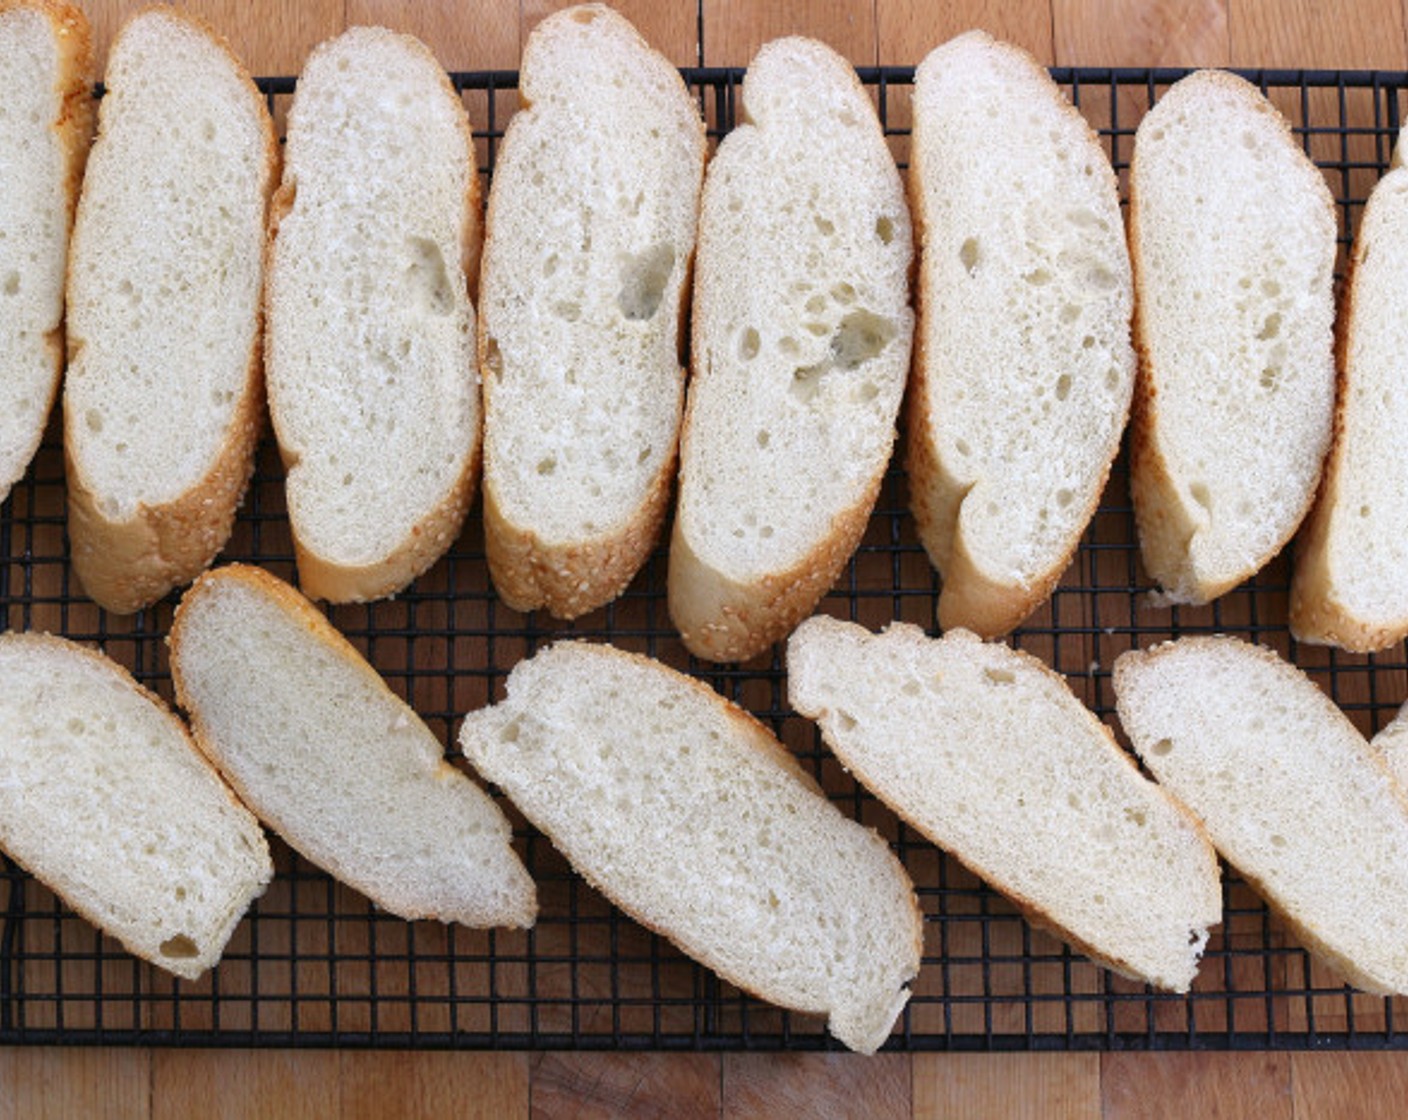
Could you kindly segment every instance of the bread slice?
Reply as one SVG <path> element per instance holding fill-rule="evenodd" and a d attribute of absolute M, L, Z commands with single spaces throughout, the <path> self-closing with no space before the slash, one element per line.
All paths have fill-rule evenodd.
<path fill-rule="evenodd" d="M 821 43 L 789 37 L 765 45 L 749 68 L 742 91 L 742 123 L 722 141 L 707 173 L 702 204 L 692 330 L 692 377 L 682 438 L 679 498 L 670 553 L 668 588 L 669 612 L 691 653 L 716 661 L 741 661 L 760 653 L 804 618 L 832 584 L 864 532 L 894 442 L 894 425 L 907 375 L 912 329 L 907 283 L 913 243 L 903 189 L 871 104 L 849 64 Z"/>
<path fill-rule="evenodd" d="M 1408 396 L 1402 386 L 1403 355 L 1408 351 L 1408 168 L 1392 169 L 1374 189 L 1362 213 L 1351 260 L 1339 340 L 1340 384 L 1333 446 L 1316 506 L 1298 541 L 1290 601 L 1290 626 L 1298 641 L 1335 645 L 1354 652 L 1371 652 L 1391 646 L 1408 634 Z"/>
<path fill-rule="evenodd" d="M 0 694 L 0 847 L 64 899 L 75 911 L 122 943 L 128 951 L 182 978 L 193 979 L 216 965 L 238 921 L 274 875 L 268 849 L 259 825 L 196 750 L 184 726 L 162 702 L 106 656 L 60 638 L 13 631 L 0 636 L 0 675 L 6 686 Z"/>
<path fill-rule="evenodd" d="M 1408 992 L 1408 797 L 1354 726 L 1309 678 L 1268 649 L 1225 637 L 1194 637 L 1123 655 L 1115 662 L 1114 682 L 1120 719 L 1138 754 L 1157 779 L 1201 819 L 1218 850 L 1286 919 L 1300 940 L 1364 991 L 1384 994 Z"/>
<path fill-rule="evenodd" d="M 920 964 L 922 921 L 910 879 L 880 836 L 840 814 L 792 757 L 761 724 L 702 684 L 651 660 L 603 646 L 569 642 L 551 646 L 512 670 L 504 702 L 466 717 L 459 742 L 480 773 L 500 786 L 587 879 L 623 909 L 728 980 L 773 1002 L 805 1012 L 829 1014 L 829 1031 L 852 1049 L 871 1053 L 887 1039 Z"/>
<path fill-rule="evenodd" d="M 196 741 L 253 811 L 304 856 L 390 912 L 406 919 L 431 918 L 473 926 L 532 926 L 536 912 L 535 886 L 510 846 L 510 825 L 491 798 L 446 761 L 440 741 L 320 613 L 292 588 L 258 568 L 230 564 L 206 574 L 182 597 L 170 638 L 172 669 L 178 703 L 189 712 Z"/>
<path fill-rule="evenodd" d="M 650 48 L 625 19 L 600 4 L 562 10 L 537 25 L 523 53 L 519 107 L 498 150 L 490 195 L 480 297 L 479 348 L 485 407 L 484 464 L 485 545 L 491 575 L 501 599 L 518 611 L 544 607 L 560 618 L 575 618 L 619 596 L 657 543 L 674 472 L 683 393 L 681 316 L 693 252 L 705 151 L 704 123 L 677 70 Z"/>
<path fill-rule="evenodd" d="M 271 416 L 287 471 L 286 494 L 301 587 L 310 596 L 335 602 L 371 600 L 394 594 L 430 567 L 456 540 L 473 495 L 481 426 L 479 381 L 474 365 L 474 313 L 467 284 L 477 265 L 481 232 L 479 190 L 472 138 L 463 104 L 429 50 L 415 38 L 359 26 L 317 47 L 305 65 L 289 113 L 283 180 L 274 200 L 266 304 L 266 358 Z"/>
<path fill-rule="evenodd" d="M 40 443 L 58 387 L 63 359 L 64 281 L 70 228 L 91 132 L 93 67 L 89 23 L 78 8 L 48 0 L 0 0 L 0 134 L 0 274 L 0 503 L 26 471 Z"/>
<path fill-rule="evenodd" d="M 1131 172 L 1130 243 L 1136 282 L 1135 338 L 1141 361 L 1131 429 L 1131 488 L 1144 565 L 1172 603 L 1210 602 L 1256 572 L 1285 544 L 1311 506 L 1330 439 L 1335 380 L 1332 346 L 1336 226 L 1329 189 L 1276 110 L 1252 85 L 1228 73 L 1204 71 L 1177 82 L 1142 120 L 1136 136 Z"/>
<path fill-rule="evenodd" d="M 846 768 L 917 829 L 1019 905 L 1029 917 L 1109 968 L 1161 988 L 1188 991 L 1209 932 L 1222 913 L 1215 851 L 1189 812 L 1140 773 L 1109 731 L 1071 692 L 1062 679 L 1033 657 L 957 629 L 935 641 L 914 625 L 895 623 L 878 636 L 854 624 L 817 615 L 802 624 L 787 643 L 789 703 L 818 724 L 826 741 Z"/>
<path fill-rule="evenodd" d="M 918 68 L 915 81 L 910 191 L 920 242 L 918 343 L 908 417 L 909 494 L 921 541 L 943 578 L 937 617 L 942 628 L 963 627 L 987 638 L 1005 634 L 1047 598 L 1065 570 L 1099 502 L 1128 414 L 1136 367 L 1131 343 L 1132 279 L 1114 173 L 1091 127 L 1026 51 L 971 31 L 935 49 Z"/>
<path fill-rule="evenodd" d="M 88 594 L 111 612 L 128 613 L 143 608 L 204 569 L 224 545 L 250 474 L 264 407 L 259 349 L 264 227 L 278 152 L 266 103 L 221 38 L 173 10 L 162 8 L 141 13 L 125 25 L 111 48 L 99 121 L 76 218 L 69 262 L 67 302 L 69 364 L 63 399 L 69 523 L 73 567 Z"/>

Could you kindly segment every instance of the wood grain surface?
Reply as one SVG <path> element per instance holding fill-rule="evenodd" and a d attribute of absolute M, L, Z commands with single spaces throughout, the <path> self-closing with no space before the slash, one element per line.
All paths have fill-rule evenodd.
<path fill-rule="evenodd" d="M 505 1117 L 1027 1116 L 1038 1117 L 1250 1116 L 1259 1118 L 1384 1115 L 1408 1107 L 1408 1056 L 1393 1054 L 1105 1054 L 884 1056 L 869 1060 L 843 1055 L 272 1052 L 28 1048 L 0 1050 L 0 1117 L 466 1116 Z M 1151 0 L 1051 0 L 1039 3 L 974 0 L 709 0 L 695 2 L 624 0 L 618 5 L 675 64 L 744 64 L 764 41 L 789 32 L 820 37 L 858 64 L 911 64 L 954 33 L 976 26 L 1021 44 L 1044 62 L 1067 65 L 1179 65 L 1408 67 L 1407 0 Z M 452 69 L 514 68 L 528 30 L 563 0 L 300 0 L 194 0 L 183 5 L 222 32 L 254 73 L 295 73 L 313 45 L 352 23 L 376 22 L 417 34 Z M 117 25 L 149 0 L 80 0 L 95 25 L 100 59 Z M 395 995 L 399 981 L 386 975 L 378 990 Z M 434 700 L 463 710 L 465 697 Z"/>

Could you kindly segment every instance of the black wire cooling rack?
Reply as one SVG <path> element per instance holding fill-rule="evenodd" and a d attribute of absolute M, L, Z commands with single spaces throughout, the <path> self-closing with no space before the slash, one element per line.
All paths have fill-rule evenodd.
<path fill-rule="evenodd" d="M 196 983 L 181 982 L 131 958 L 58 903 L 46 889 L 6 860 L 0 921 L 0 1043 L 132 1043 L 174 1045 L 683 1049 L 812 1049 L 831 1046 L 820 1019 L 777 1011 L 720 981 L 605 903 L 510 806 L 518 846 L 541 891 L 541 916 L 533 931 L 479 931 L 388 918 L 274 841 L 278 877 L 240 925 L 219 968 Z M 663 552 L 657 552 L 621 600 L 569 626 L 505 609 L 488 582 L 477 510 L 451 554 L 395 601 L 330 610 L 330 616 L 448 745 L 463 714 L 500 697 L 507 672 L 541 643 L 565 634 L 613 642 L 690 671 L 756 714 L 796 753 L 843 809 L 886 835 L 915 879 L 926 918 L 924 965 L 890 1045 L 893 1049 L 1372 1048 L 1408 1046 L 1403 1005 L 1351 992 L 1305 953 L 1234 873 L 1224 875 L 1225 912 L 1190 996 L 1167 996 L 1110 974 L 1026 924 L 1010 904 L 908 829 L 843 772 L 810 725 L 786 709 L 783 665 L 777 652 L 745 666 L 715 667 L 691 660 L 668 623 Z M 1052 599 L 1011 638 L 1060 672 L 1099 715 L 1111 719 L 1110 667 L 1120 651 L 1189 633 L 1229 632 L 1269 645 L 1307 670 L 1368 734 L 1387 721 L 1408 693 L 1404 647 L 1367 659 L 1294 644 L 1288 635 L 1286 558 L 1208 608 L 1157 608 L 1138 559 L 1123 457 L 1076 558 Z M 48 630 L 100 646 L 165 698 L 171 695 L 165 640 L 176 596 L 128 620 L 108 616 L 80 595 L 65 558 L 63 461 L 55 423 L 33 467 L 0 511 L 0 627 Z M 1397 139 L 1406 74 L 1267 71 L 1248 73 L 1286 114 L 1336 194 L 1343 246 Z M 877 628 L 897 618 L 933 627 L 938 585 L 906 511 L 904 476 L 892 466 L 862 546 L 820 608 Z M 1139 117 L 1183 71 L 1061 69 L 1053 72 L 1100 134 L 1123 181 Z M 225 558 L 256 563 L 291 581 L 295 575 L 277 455 L 267 440 Z M 458 74 L 486 174 L 517 98 L 514 73 Z M 906 163 L 912 69 L 863 69 L 899 163 Z M 743 72 L 731 68 L 686 71 L 715 140 L 734 120 Z M 280 119 L 294 81 L 268 78 L 260 84 Z"/>

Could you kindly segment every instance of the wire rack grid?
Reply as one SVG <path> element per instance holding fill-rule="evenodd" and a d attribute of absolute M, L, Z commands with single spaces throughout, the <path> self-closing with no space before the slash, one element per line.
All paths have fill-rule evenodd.
<path fill-rule="evenodd" d="M 561 856 L 507 804 L 519 849 L 540 888 L 541 916 L 533 931 L 481 931 L 391 919 L 274 841 L 278 877 L 237 929 L 220 967 L 197 983 L 181 982 L 133 959 L 63 907 L 43 886 L 7 860 L 0 872 L 0 1043 L 133 1043 L 165 1045 L 682 1049 L 816 1049 L 832 1046 L 819 1019 L 780 1011 L 743 995 L 632 922 L 571 873 Z M 1025 922 L 1010 904 L 906 827 L 840 769 L 811 725 L 788 710 L 779 651 L 742 666 L 712 666 L 690 659 L 668 622 L 662 549 L 618 601 L 570 625 L 505 609 L 489 585 L 477 508 L 451 553 L 395 601 L 331 609 L 329 616 L 448 745 L 463 714 L 500 697 L 508 670 L 544 642 L 565 635 L 614 642 L 695 674 L 769 724 L 844 810 L 887 836 L 915 880 L 927 922 L 923 967 L 890 1049 L 1387 1048 L 1408 1046 L 1400 1001 L 1355 994 L 1303 951 L 1234 872 L 1224 874 L 1225 913 L 1188 997 L 1160 994 L 1104 971 Z M 1287 558 L 1205 609 L 1155 607 L 1138 558 L 1123 455 L 1077 556 L 1054 595 L 1010 640 L 1062 673 L 1099 716 L 1113 722 L 1110 666 L 1121 651 L 1189 633 L 1229 632 L 1269 645 L 1304 668 L 1367 734 L 1387 722 L 1408 693 L 1404 647 L 1365 658 L 1294 644 L 1287 630 Z M 0 510 L 0 628 L 47 630 L 98 645 L 165 698 L 172 694 L 165 645 L 176 596 L 130 618 L 109 617 L 81 595 L 66 561 L 63 456 L 55 421 L 32 468 Z M 1387 163 L 1397 134 L 1408 74 L 1266 71 L 1247 73 L 1291 120 L 1297 137 L 1328 176 L 1346 248 L 1360 207 Z M 938 585 L 907 513 L 901 449 L 889 471 L 862 545 L 820 608 L 876 628 L 898 618 L 933 629 Z M 1052 73 L 1098 131 L 1124 186 L 1137 121 L 1183 70 L 1059 69 Z M 260 564 L 286 580 L 295 577 L 278 457 L 267 439 L 225 558 Z M 486 176 L 518 96 L 513 72 L 454 74 L 469 111 Z M 912 69 L 862 69 L 900 166 L 907 160 Z M 714 142 L 736 119 L 742 70 L 686 70 Z M 280 121 L 295 82 L 274 77 L 259 82 Z"/>

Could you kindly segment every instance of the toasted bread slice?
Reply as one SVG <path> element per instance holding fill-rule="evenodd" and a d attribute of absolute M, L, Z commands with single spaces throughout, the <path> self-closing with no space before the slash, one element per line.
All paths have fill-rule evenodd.
<path fill-rule="evenodd" d="M 912 233 L 900 179 L 868 97 L 847 62 L 818 42 L 791 37 L 767 44 L 754 59 L 743 85 L 743 122 L 723 140 L 708 170 L 702 203 L 693 315 L 692 374 L 681 446 L 681 474 L 668 577 L 669 612 L 691 653 L 716 661 L 743 660 L 759 654 L 804 618 L 833 583 L 863 534 L 895 437 L 894 426 L 908 369 L 913 317 L 907 302 Z"/>
<path fill-rule="evenodd" d="M 78 207 L 69 260 L 67 306 L 69 364 L 63 396 L 71 562 L 86 592 L 109 611 L 130 614 L 204 570 L 225 543 L 252 470 L 254 448 L 264 413 L 259 348 L 264 229 L 278 152 L 266 103 L 222 39 L 172 9 L 158 8 L 135 16 L 116 37 L 109 58 L 98 128 Z"/>
<path fill-rule="evenodd" d="M 428 728 L 315 608 L 288 585 L 257 568 L 231 564 L 204 575 L 182 598 L 170 636 L 172 670 L 179 704 L 189 712 L 196 741 L 256 814 L 307 858 L 400 918 L 433 918 L 476 926 L 532 926 L 536 912 L 536 888 L 511 848 L 509 823 L 491 798 L 445 760 L 443 748 Z"/>
<path fill-rule="evenodd" d="M 1131 173 L 1130 244 L 1136 282 L 1135 338 L 1141 364 L 1131 428 L 1131 488 L 1144 564 L 1170 602 L 1198 604 L 1213 600 L 1257 572 L 1288 541 L 1312 503 L 1329 443 L 1334 405 L 1333 288 L 1336 230 L 1332 199 L 1323 177 L 1294 139 L 1285 120 L 1253 86 L 1229 73 L 1204 71 L 1177 82 L 1142 120 L 1136 136 Z"/>
<path fill-rule="evenodd" d="M 0 107 L 0 257 L 0 503 L 26 471 L 40 443 L 58 387 L 63 361 L 62 319 L 69 234 L 91 132 L 93 67 L 89 26 L 80 9 L 47 0 L 0 0 L 0 88 L 6 91 Z"/>
<path fill-rule="evenodd" d="M 932 51 L 916 72 L 910 190 L 920 243 L 918 343 L 908 418 L 909 494 L 921 540 L 943 579 L 937 618 L 942 628 L 962 627 L 987 638 L 1008 632 L 1049 596 L 1068 564 L 1097 506 L 1127 419 L 1136 370 L 1130 335 L 1132 279 L 1114 173 L 1091 128 L 1038 63 L 1020 49 L 972 31 Z"/>
<path fill-rule="evenodd" d="M 1267 649 L 1230 638 L 1194 637 L 1122 655 L 1114 666 L 1114 683 L 1120 720 L 1146 767 L 1202 820 L 1217 849 L 1287 920 L 1301 941 L 1358 987 L 1379 994 L 1408 992 L 1408 796 L 1354 726 L 1310 679 Z"/>
<path fill-rule="evenodd" d="M 1402 384 L 1404 354 L 1408 352 L 1408 168 L 1396 167 L 1375 187 L 1361 215 L 1350 266 L 1339 340 L 1340 379 L 1334 440 L 1317 503 L 1297 544 L 1290 608 L 1290 627 L 1299 641 L 1333 645 L 1358 653 L 1384 649 L 1408 635 L 1408 395 Z"/>
<path fill-rule="evenodd" d="M 705 153 L 704 124 L 676 69 L 648 46 L 624 18 L 594 3 L 560 12 L 537 24 L 523 53 L 519 96 L 524 100 L 498 150 L 490 196 L 480 298 L 479 345 L 485 409 L 484 466 L 485 548 L 495 588 L 516 611 L 545 607 L 556 617 L 575 618 L 620 595 L 644 562 L 658 538 L 674 473 L 683 393 L 681 315 L 692 258 Z"/>
<path fill-rule="evenodd" d="M 108 657 L 48 634 L 0 634 L 0 675 L 7 683 L 0 700 L 0 846 L 89 921 L 120 941 L 128 951 L 180 977 L 191 980 L 216 965 L 240 917 L 271 880 L 273 867 L 261 828 L 196 749 L 185 727 L 166 706 Z"/>
<path fill-rule="evenodd" d="M 878 636 L 854 624 L 818 615 L 800 626 L 788 642 L 789 703 L 818 722 L 825 740 L 846 767 L 918 830 L 1016 902 L 1029 917 L 1104 965 L 1161 988 L 1187 992 L 1209 933 L 1222 914 L 1218 866 L 1212 846 L 1189 812 L 1141 774 L 1101 722 L 1040 661 L 1002 645 L 987 644 L 960 628 L 935 641 L 911 624 L 894 624 Z"/>
<path fill-rule="evenodd" d="M 475 320 L 468 289 L 481 244 L 479 188 L 472 140 L 463 104 L 428 48 L 412 37 L 359 26 L 319 46 L 307 61 L 290 108 L 283 180 L 275 199 L 270 234 L 266 353 L 270 413 L 288 472 L 286 494 L 301 587 L 309 596 L 334 602 L 374 600 L 397 592 L 426 570 L 456 541 L 473 495 L 481 422 L 479 382 L 473 359 Z"/>
<path fill-rule="evenodd" d="M 786 750 L 759 723 L 702 684 L 651 660 L 598 645 L 561 642 L 520 663 L 509 677 L 506 701 L 466 717 L 459 741 L 478 771 L 500 786 L 588 880 L 626 911 L 731 982 L 785 1007 L 829 1015 L 829 1031 L 852 1049 L 871 1053 L 885 1041 L 909 994 L 906 986 L 919 969 L 922 921 L 910 879 L 882 839 L 840 813 Z"/>

